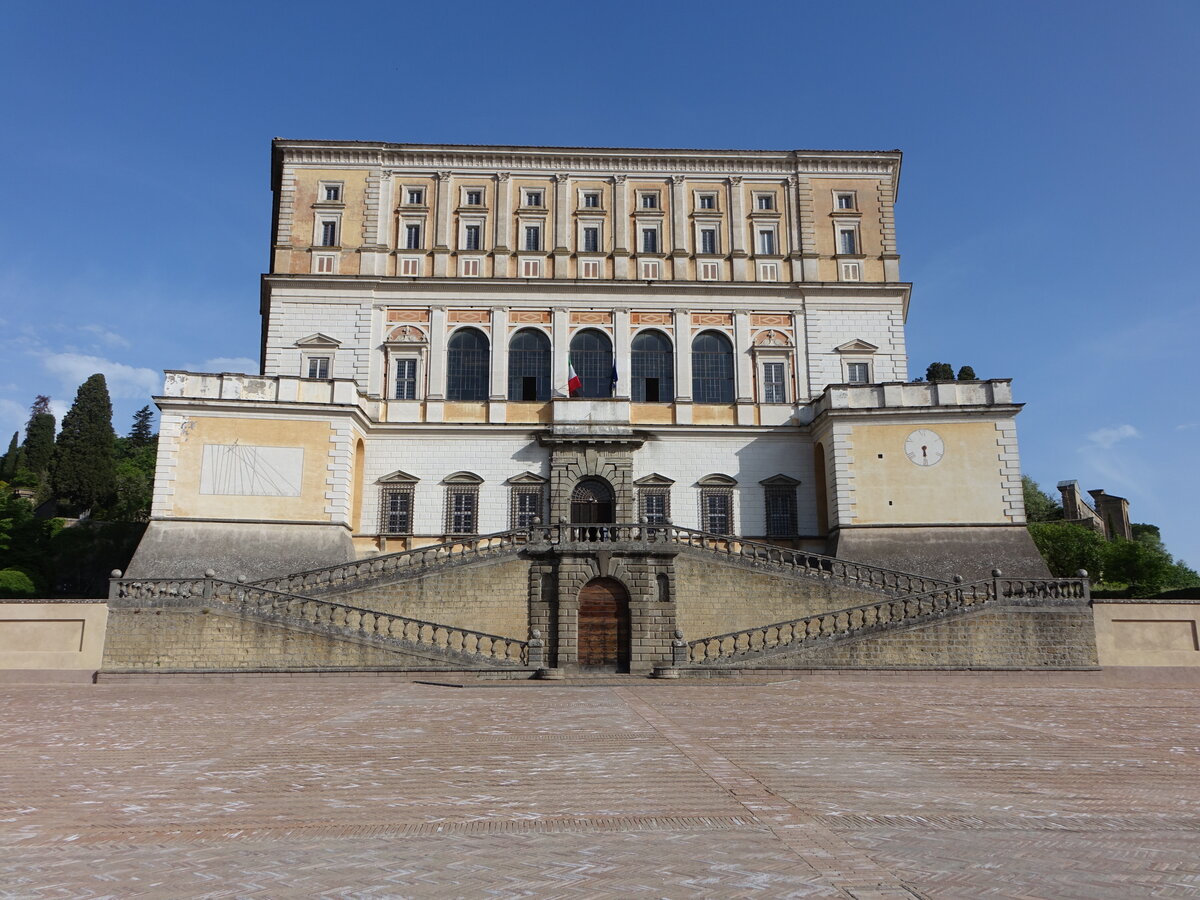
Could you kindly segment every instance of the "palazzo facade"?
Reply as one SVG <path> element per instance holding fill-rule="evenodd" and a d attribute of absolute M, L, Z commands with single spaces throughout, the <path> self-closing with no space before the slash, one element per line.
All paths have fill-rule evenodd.
<path fill-rule="evenodd" d="M 719 151 L 430 145 L 282 140 L 273 141 L 271 264 L 261 286 L 262 368 L 258 375 L 167 372 L 153 519 L 129 574 L 190 575 L 220 563 L 222 577 L 262 578 L 345 560 L 542 524 L 667 524 L 919 571 L 974 574 L 1001 563 L 1044 575 L 1025 533 L 1012 395 L 1008 380 L 931 384 L 909 382 L 904 330 L 912 287 L 900 279 L 894 214 L 901 164 L 899 151 Z"/>

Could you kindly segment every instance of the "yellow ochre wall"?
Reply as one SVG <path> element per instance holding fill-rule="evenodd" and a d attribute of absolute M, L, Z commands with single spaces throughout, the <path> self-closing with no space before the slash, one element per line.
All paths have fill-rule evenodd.
<path fill-rule="evenodd" d="M 852 446 L 850 470 L 856 503 L 855 524 L 935 524 L 1006 523 L 997 429 L 992 422 L 970 422 L 929 425 L 854 425 L 850 437 Z M 929 468 L 913 465 L 904 454 L 904 441 L 917 428 L 931 428 L 944 439 L 946 451 L 941 461 Z"/>
<path fill-rule="evenodd" d="M 1095 600 L 1093 606 L 1099 662 L 1103 666 L 1200 666 L 1200 601 L 1158 602 L 1144 600 L 1114 601 Z"/>
<path fill-rule="evenodd" d="M 9 601 L 0 604 L 0 670 L 98 669 L 101 663 L 108 615 L 107 603 L 101 602 L 53 602 L 45 603 Z"/>
<path fill-rule="evenodd" d="M 332 428 L 327 422 L 305 420 L 189 417 L 180 436 L 176 470 L 178 478 L 168 515 L 178 517 L 300 521 L 331 521 L 331 516 L 325 511 Z M 304 452 L 300 497 L 220 495 L 200 494 L 201 463 L 204 444 L 231 444 L 236 443 L 252 446 L 302 448 Z"/>

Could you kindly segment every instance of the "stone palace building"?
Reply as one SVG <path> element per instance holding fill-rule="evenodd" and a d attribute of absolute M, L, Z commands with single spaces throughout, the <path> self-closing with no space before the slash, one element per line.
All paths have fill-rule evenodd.
<path fill-rule="evenodd" d="M 995 575 L 1040 580 L 1048 575 L 1025 530 L 1011 382 L 910 383 L 904 333 L 912 286 L 901 280 L 894 219 L 902 155 L 897 151 L 720 151 L 429 145 L 276 139 L 273 143 L 271 265 L 261 285 L 262 367 L 260 375 L 166 372 L 152 523 L 120 587 L 129 603 L 166 601 L 164 579 L 250 585 L 320 605 L 336 595 L 346 621 L 371 619 L 373 666 L 414 653 L 431 665 L 484 639 L 512 641 L 525 667 L 617 666 L 644 671 L 657 664 L 709 658 L 691 642 L 879 599 L 872 591 L 943 590 L 957 577 L 1001 589 Z M 333 619 L 299 626 L 259 606 L 257 627 L 337 643 Z M 281 660 L 234 638 L 247 665 Z M 136 668 L 143 635 L 109 661 Z M 380 616 L 393 616 L 386 638 L 403 637 L 395 648 L 378 643 Z M 465 634 L 423 646 L 424 627 Z"/>

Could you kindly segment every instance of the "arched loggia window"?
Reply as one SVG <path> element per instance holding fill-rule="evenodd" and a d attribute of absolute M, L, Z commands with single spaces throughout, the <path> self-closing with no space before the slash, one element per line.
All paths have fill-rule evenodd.
<path fill-rule="evenodd" d="M 551 387 L 551 349 L 549 339 L 543 332 L 525 328 L 514 335 L 509 344 L 509 371 L 508 400 L 531 402 L 549 400 Z"/>
<path fill-rule="evenodd" d="M 578 332 L 572 339 L 570 345 L 570 362 L 582 382 L 581 389 L 575 396 L 590 398 L 609 398 L 613 395 L 614 375 L 612 344 L 608 336 L 599 330 L 588 329 Z"/>
<path fill-rule="evenodd" d="M 652 330 L 638 333 L 631 343 L 631 399 L 635 402 L 671 402 L 674 398 L 674 364 L 672 346 L 668 337 L 661 332 Z"/>
<path fill-rule="evenodd" d="M 447 401 L 487 401 L 489 388 L 489 347 L 487 337 L 479 330 L 472 328 L 464 328 L 455 332 L 449 339 L 447 350 Z"/>
<path fill-rule="evenodd" d="M 718 332 L 706 331 L 696 337 L 692 345 L 693 401 L 697 403 L 732 403 L 734 399 L 734 361 L 732 345 L 728 337 Z"/>

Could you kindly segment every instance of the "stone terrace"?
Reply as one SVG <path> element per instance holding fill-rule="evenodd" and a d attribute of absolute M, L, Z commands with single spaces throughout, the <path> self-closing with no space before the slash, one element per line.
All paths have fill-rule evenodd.
<path fill-rule="evenodd" d="M 775 683 L 656 683 L 633 679 L 588 685 L 499 683 L 457 689 L 368 676 L 140 679 L 88 685 L 0 685 L 0 898 L 618 897 L 1063 898 L 1200 897 L 1200 699 L 1195 678 L 1109 673 L 957 675 L 806 675 Z"/>

